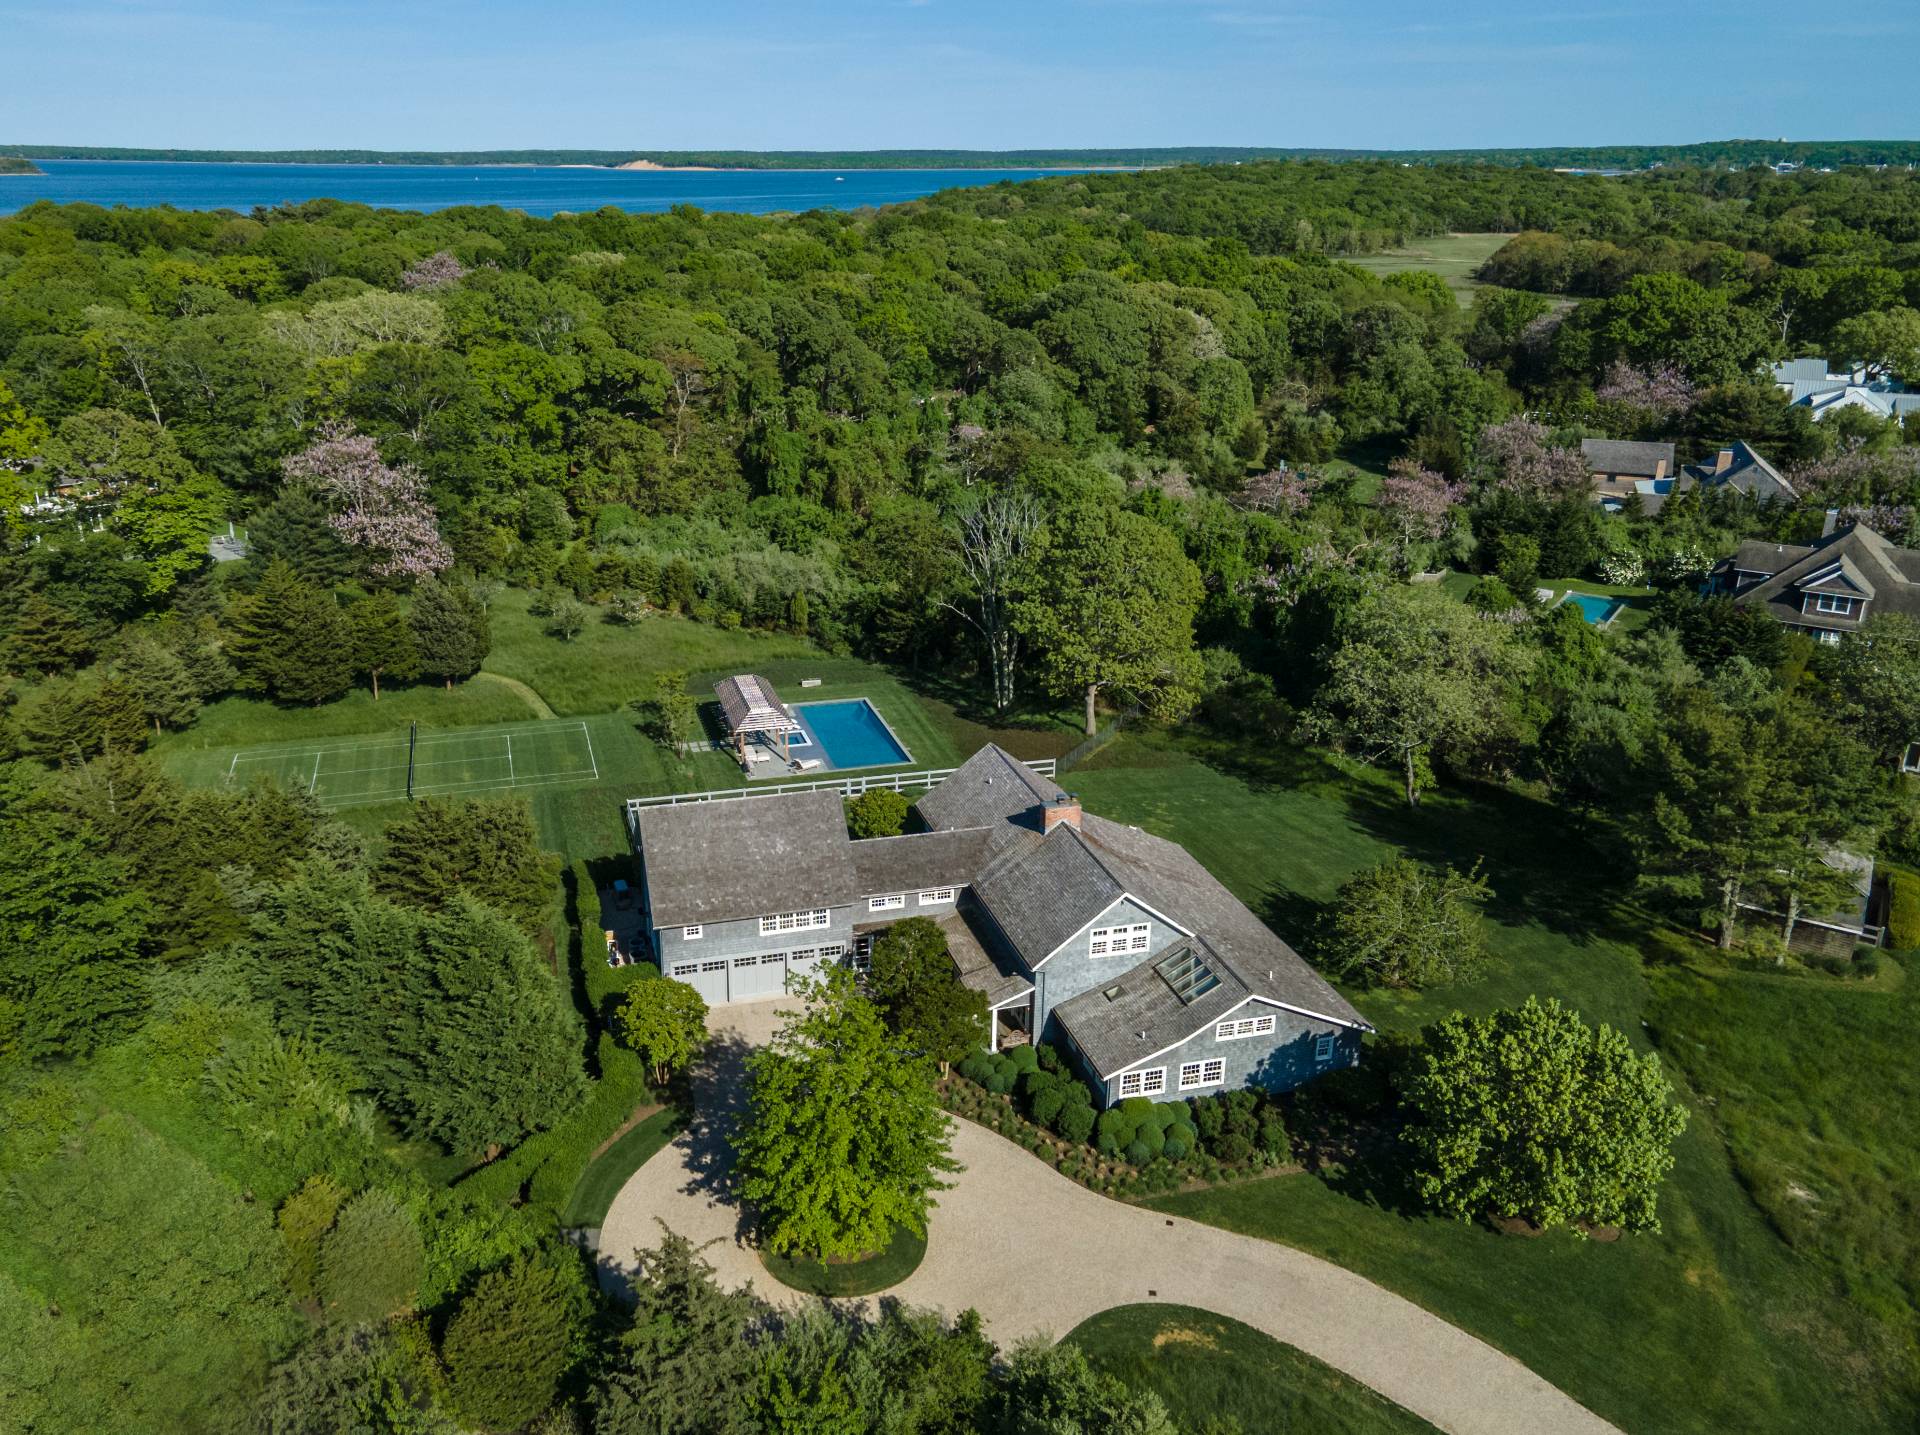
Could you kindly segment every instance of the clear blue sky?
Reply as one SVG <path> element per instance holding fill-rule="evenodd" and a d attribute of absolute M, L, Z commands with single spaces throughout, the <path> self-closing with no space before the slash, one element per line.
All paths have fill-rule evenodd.
<path fill-rule="evenodd" d="M 1555 5 L 1549 0 L 688 0 L 303 0 L 0 0 L 0 142 L 255 148 L 895 148 L 1226 144 L 1441 147 L 1690 140 L 1721 137 L 1920 138 L 1920 89 L 1911 80 L 1920 16 L 1912 0 L 1834 7 L 1776 0 L 1632 0 Z"/>

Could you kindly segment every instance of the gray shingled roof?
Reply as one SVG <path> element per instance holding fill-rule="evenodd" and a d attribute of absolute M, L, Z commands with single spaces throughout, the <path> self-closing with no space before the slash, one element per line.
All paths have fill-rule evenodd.
<path fill-rule="evenodd" d="M 639 826 L 649 907 L 655 926 L 667 927 L 850 904 L 859 894 L 841 796 L 826 791 L 641 808 Z"/>
<path fill-rule="evenodd" d="M 1004 934 L 1031 966 L 1039 964 L 1067 939 L 1126 892 L 1126 886 L 1097 857 L 1079 831 L 1064 823 L 1044 837 L 1028 832 L 1006 846 L 973 883 L 974 897 L 991 912 Z"/>
<path fill-rule="evenodd" d="M 989 1008 L 1001 1006 L 1031 993 L 1033 985 L 1025 976 L 1007 969 L 997 962 L 975 932 L 962 911 L 957 911 L 939 920 L 962 983 L 985 994 Z"/>
<path fill-rule="evenodd" d="M 1674 444 L 1603 439 L 1584 439 L 1580 447 L 1593 472 L 1641 477 L 1670 476 L 1674 473 Z"/>
<path fill-rule="evenodd" d="M 1058 793 L 1053 781 L 1041 777 L 993 743 L 981 748 L 942 783 L 921 797 L 916 806 L 927 826 L 934 829 L 985 828 L 999 829 L 1028 817 L 1024 825 L 1037 830 L 1038 822 L 1029 818 L 1036 808 Z"/>
<path fill-rule="evenodd" d="M 1696 485 L 1705 488 L 1727 487 L 1761 500 L 1795 500 L 1798 496 L 1793 486 L 1761 455 L 1744 441 L 1737 440 L 1726 446 L 1732 454 L 1731 464 L 1724 472 L 1714 473 L 1712 461 L 1690 466 L 1675 491 L 1683 491 Z"/>
<path fill-rule="evenodd" d="M 1771 577 L 1735 595 L 1736 604 L 1761 607 L 1783 624 L 1848 631 L 1860 626 L 1857 619 L 1801 611 L 1801 585 L 1837 564 L 1859 576 L 1858 584 L 1871 599 L 1867 616 L 1891 612 L 1920 618 L 1920 551 L 1898 548 L 1871 528 L 1855 523 L 1811 545 L 1782 545 L 1753 541 L 1742 543 L 1733 556 L 1718 565 L 1717 571 L 1739 570 L 1771 573 Z"/>
<path fill-rule="evenodd" d="M 744 674 L 727 677 L 713 686 L 720 703 L 728 732 L 743 735 L 757 733 L 785 734 L 802 731 L 801 726 L 780 698 L 771 683 L 759 675 Z"/>
<path fill-rule="evenodd" d="M 991 853 L 990 832 L 982 827 L 859 840 L 852 844 L 851 853 L 860 894 L 871 895 L 911 892 L 935 887 L 972 884 Z"/>
<path fill-rule="evenodd" d="M 1225 961 L 1204 940 L 1181 941 L 1105 985 L 1083 993 L 1054 1008 L 1054 1013 L 1071 1035 L 1076 1045 L 1103 1079 L 1183 1041 L 1223 1018 L 1253 995 Z M 1182 1001 L 1158 970 L 1159 965 L 1189 949 L 1204 961 L 1220 982 L 1190 1003 Z"/>

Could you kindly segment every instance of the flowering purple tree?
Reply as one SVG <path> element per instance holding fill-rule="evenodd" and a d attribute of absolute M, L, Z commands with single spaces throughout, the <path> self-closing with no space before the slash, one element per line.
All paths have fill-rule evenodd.
<path fill-rule="evenodd" d="M 1690 410 L 1697 400 L 1698 391 L 1682 369 L 1672 364 L 1666 364 L 1643 370 L 1623 362 L 1616 362 L 1608 371 L 1596 394 L 1600 400 L 1624 405 L 1661 418 L 1669 418 Z"/>
<path fill-rule="evenodd" d="M 1830 507 L 1891 508 L 1920 502 L 1920 449 L 1903 446 L 1876 453 L 1855 442 L 1820 460 L 1796 466 L 1786 475 L 1802 495 Z"/>
<path fill-rule="evenodd" d="M 426 495 L 424 475 L 411 465 L 388 466 L 382 458 L 374 440 L 346 424 L 323 424 L 315 441 L 304 450 L 283 460 L 283 470 L 290 481 L 309 484 L 330 508 L 329 523 L 345 543 L 374 553 L 373 572 L 380 576 L 428 577 L 449 567 L 453 556 L 437 530 L 437 513 Z"/>
<path fill-rule="evenodd" d="M 1319 485 L 1319 479 L 1307 470 L 1280 469 L 1267 472 L 1250 479 L 1244 485 L 1240 496 L 1243 506 L 1272 513 L 1297 514 L 1308 508 Z"/>
<path fill-rule="evenodd" d="M 459 281 L 470 272 L 451 252 L 442 250 L 411 265 L 400 276 L 401 288 L 410 291 L 436 288 Z"/>
<path fill-rule="evenodd" d="M 1394 459 L 1378 491 L 1377 505 L 1398 523 L 1401 555 L 1415 542 L 1435 540 L 1446 531 L 1452 510 L 1465 498 L 1466 486 L 1450 481 L 1442 474 L 1422 467 L 1416 460 Z"/>
<path fill-rule="evenodd" d="M 1586 492 L 1592 482 L 1588 462 L 1577 450 L 1552 445 L 1546 427 L 1520 416 L 1484 429 L 1478 445 L 1479 468 L 1483 476 L 1501 488 L 1550 499 Z"/>

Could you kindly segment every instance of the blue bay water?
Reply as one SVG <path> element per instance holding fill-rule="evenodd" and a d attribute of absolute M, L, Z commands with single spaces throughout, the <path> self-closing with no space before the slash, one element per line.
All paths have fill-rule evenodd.
<path fill-rule="evenodd" d="M 609 205 L 635 212 L 663 211 L 679 203 L 708 210 L 752 213 L 874 206 L 909 201 L 942 189 L 1037 177 L 1042 171 L 961 169 L 806 171 L 629 171 L 584 167 L 340 165 L 43 160 L 40 176 L 0 176 L 0 214 L 12 213 L 37 200 L 133 206 L 169 205 L 183 209 L 248 209 L 325 197 L 389 208 L 429 211 L 460 205 L 497 205 L 546 217 L 561 211 L 589 212 Z"/>

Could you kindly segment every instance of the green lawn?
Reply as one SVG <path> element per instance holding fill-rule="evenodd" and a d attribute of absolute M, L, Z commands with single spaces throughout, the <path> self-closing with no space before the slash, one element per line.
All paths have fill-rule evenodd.
<path fill-rule="evenodd" d="M 1096 1367 L 1122 1379 L 1129 1387 L 1160 1394 L 1181 1431 L 1200 1431 L 1210 1418 L 1235 1418 L 1246 1435 L 1270 1431 L 1312 1431 L 1316 1435 L 1421 1435 L 1436 1428 L 1325 1364 L 1243 1323 L 1199 1309 L 1177 1305 L 1143 1304 L 1112 1308 L 1082 1323 L 1065 1338 L 1082 1348 Z"/>
<path fill-rule="evenodd" d="M 799 1256 L 785 1256 L 762 1252 L 762 1263 L 774 1279 L 791 1288 L 822 1297 L 849 1298 L 882 1292 L 904 1281 L 918 1266 L 926 1253 L 926 1239 L 898 1226 L 886 1249 L 869 1258 L 841 1263 L 822 1262 Z"/>
<path fill-rule="evenodd" d="M 680 1128 L 681 1114 L 669 1108 L 654 1113 L 618 1138 L 610 1148 L 592 1161 L 582 1173 L 562 1212 L 562 1223 L 569 1227 L 598 1227 L 604 1222 L 608 1209 L 621 1188 L 643 1164 L 666 1145 Z"/>
<path fill-rule="evenodd" d="M 1351 263 L 1381 275 L 1414 270 L 1428 270 L 1440 275 L 1454 292 L 1463 306 L 1470 304 L 1474 290 L 1480 286 L 1472 276 L 1486 260 L 1513 237 L 1509 234 L 1455 233 L 1424 238 L 1412 245 L 1351 259 Z"/>
<path fill-rule="evenodd" d="M 1389 1173 L 1363 1167 L 1275 1179 L 1155 1201 L 1155 1207 L 1314 1251 L 1376 1280 L 1489 1340 L 1628 1431 L 1800 1431 L 1817 1424 L 1866 1432 L 1910 1428 L 1876 1344 L 1839 1292 L 1833 1263 L 1790 1250 L 1749 1195 L 1715 1124 L 1715 1109 L 1685 1082 L 1686 1061 L 1678 1074 L 1693 1117 L 1661 1204 L 1664 1232 L 1599 1244 L 1566 1231 L 1530 1240 L 1434 1218 L 1411 1207 Z M 1483 856 L 1495 896 L 1489 907 L 1493 970 L 1470 986 L 1421 994 L 1357 993 L 1356 1002 L 1381 1029 L 1409 1029 L 1454 1009 L 1484 1011 L 1538 993 L 1561 999 L 1650 1046 L 1648 953 L 1671 962 L 1673 947 L 1648 939 L 1645 919 L 1615 906 L 1607 864 L 1550 807 L 1504 793 L 1436 794 L 1410 813 L 1389 776 L 1306 752 L 1251 750 L 1219 740 L 1128 735 L 1074 771 L 1074 784 L 1091 809 L 1179 840 L 1282 933 L 1300 942 L 1344 878 L 1394 852 L 1463 865 Z M 1887 1083 L 1885 1066 L 1912 1061 L 1913 1044 L 1878 1031 L 1872 1051 L 1848 1047 L 1862 1084 Z M 1803 1081 L 1785 1050 L 1756 1048 L 1754 1070 L 1790 1087 Z M 1806 1085 L 1802 1120 L 1843 1098 Z M 1787 1143 L 1814 1139 L 1783 1119 L 1776 1128 Z"/>
<path fill-rule="evenodd" d="M 1655 593 L 1654 589 L 1643 586 L 1610 584 L 1583 579 L 1541 578 L 1535 586 L 1549 590 L 1555 603 L 1571 591 L 1626 599 L 1626 606 L 1608 626 L 1610 631 L 1632 631 L 1645 626 L 1650 620 L 1650 609 Z M 1461 600 L 1481 581 L 1482 575 L 1451 570 L 1440 582 L 1441 590 Z"/>

